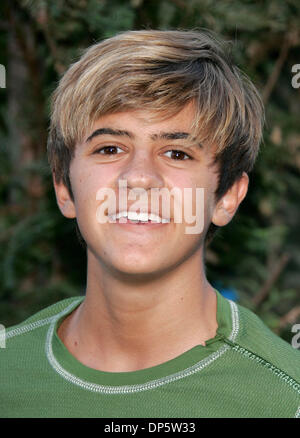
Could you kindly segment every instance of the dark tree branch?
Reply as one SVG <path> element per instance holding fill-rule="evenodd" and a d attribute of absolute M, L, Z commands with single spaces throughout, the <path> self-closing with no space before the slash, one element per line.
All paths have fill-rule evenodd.
<path fill-rule="evenodd" d="M 279 77 L 284 64 L 287 58 L 290 48 L 298 43 L 298 32 L 292 30 L 286 34 L 283 40 L 283 43 L 281 47 L 278 59 L 277 59 L 272 72 L 263 90 L 262 95 L 264 104 L 266 105 L 274 88 Z"/>
<path fill-rule="evenodd" d="M 252 301 L 255 306 L 256 307 L 260 306 L 262 302 L 266 300 L 273 286 L 274 285 L 290 259 L 290 255 L 286 253 L 284 253 L 279 259 L 273 270 L 261 288 L 258 292 L 254 297 Z"/>
<path fill-rule="evenodd" d="M 275 333 L 279 334 L 285 327 L 296 322 L 298 318 L 299 316 L 300 318 L 300 306 L 296 306 L 296 307 L 292 309 L 279 319 L 278 326 L 274 329 Z"/>

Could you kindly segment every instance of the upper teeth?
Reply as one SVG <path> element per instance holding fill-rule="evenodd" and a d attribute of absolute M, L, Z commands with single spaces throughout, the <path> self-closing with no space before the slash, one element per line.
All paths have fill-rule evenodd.
<path fill-rule="evenodd" d="M 122 211 L 122 212 L 116 214 L 112 214 L 109 219 L 115 220 L 124 217 L 128 218 L 129 220 L 139 222 L 137 221 L 145 222 L 149 221 L 166 223 L 170 221 L 169 220 L 160 218 L 160 217 L 154 214 L 142 213 Z"/>

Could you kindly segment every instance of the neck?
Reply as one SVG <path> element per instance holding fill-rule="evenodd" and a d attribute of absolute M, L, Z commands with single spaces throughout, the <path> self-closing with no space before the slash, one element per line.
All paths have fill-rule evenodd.
<path fill-rule="evenodd" d="M 157 365 L 171 359 L 200 344 L 205 345 L 205 341 L 214 337 L 217 329 L 216 312 L 216 295 L 205 276 L 203 264 L 198 257 L 191 258 L 173 271 L 166 273 L 158 278 L 136 278 L 136 276 L 128 276 L 117 275 L 101 265 L 92 254 L 88 252 L 88 269 L 86 298 L 79 308 L 66 319 L 59 329 L 58 334 L 69 350 L 75 357 L 87 366 L 104 371 L 132 371 Z"/>

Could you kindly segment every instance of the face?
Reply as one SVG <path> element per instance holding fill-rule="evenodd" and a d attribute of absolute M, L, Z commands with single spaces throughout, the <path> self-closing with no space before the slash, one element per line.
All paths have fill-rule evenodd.
<path fill-rule="evenodd" d="M 176 115 L 168 119 L 153 123 L 146 122 L 150 115 L 147 111 L 137 110 L 105 115 L 97 120 L 83 143 L 76 146 L 75 154 L 70 167 L 70 179 L 74 197 L 74 202 L 70 199 L 64 186 L 55 184 L 57 199 L 62 212 L 66 217 L 76 217 L 80 231 L 87 244 L 88 254 L 98 261 L 103 267 L 127 274 L 152 274 L 170 271 L 198 253 L 201 260 L 205 234 L 211 221 L 221 226 L 218 212 L 222 211 L 221 203 L 215 204 L 214 193 L 217 187 L 217 168 L 212 166 L 213 152 L 185 137 L 191 132 L 194 109 L 190 103 Z M 128 219 L 100 222 L 97 213 L 105 200 L 96 195 L 104 189 L 108 189 L 115 194 L 116 203 L 109 212 L 120 213 L 119 204 L 121 197 L 127 200 L 127 211 L 133 211 L 133 205 L 138 199 L 143 208 L 135 211 L 153 213 L 162 218 L 170 220 L 165 223 L 128 223 Z M 163 213 L 163 201 L 161 197 L 155 208 L 151 207 L 153 188 L 170 193 L 181 193 L 181 207 L 171 196 L 170 213 Z M 187 205 L 189 212 L 203 220 L 203 229 L 199 232 L 187 232 L 187 227 L 193 226 L 185 210 Z M 182 220 L 175 219 L 175 211 L 182 213 Z M 196 195 L 198 188 L 202 190 L 203 198 Z M 120 181 L 126 182 L 126 187 L 120 185 Z M 222 220 L 229 222 L 230 218 Z M 187 199 L 186 205 L 182 202 Z"/>

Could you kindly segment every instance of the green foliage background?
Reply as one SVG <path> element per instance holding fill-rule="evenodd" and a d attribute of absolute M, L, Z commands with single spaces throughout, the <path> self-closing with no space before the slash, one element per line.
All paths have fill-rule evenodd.
<path fill-rule="evenodd" d="M 231 42 L 235 61 L 253 80 L 262 94 L 266 107 L 266 124 L 263 143 L 255 170 L 251 173 L 249 193 L 232 222 L 218 233 L 207 252 L 207 274 L 210 281 L 235 290 L 239 297 L 238 302 L 255 311 L 271 329 L 289 342 L 292 336 L 291 326 L 300 321 L 300 235 L 299 231 L 300 167 L 300 88 L 292 88 L 292 66 L 300 63 L 300 4 L 298 0 L 221 0 L 130 0 L 9 0 L 0 2 L 0 63 L 6 66 L 7 88 L 0 91 L 0 322 L 8 326 L 18 322 L 44 307 L 63 298 L 84 293 L 86 269 L 86 256 L 76 237 L 74 221 L 64 219 L 57 208 L 50 174 L 46 159 L 46 143 L 49 118 L 49 97 L 66 68 L 79 57 L 83 49 L 99 40 L 128 29 L 184 29 L 205 27 L 215 31 Z"/>

